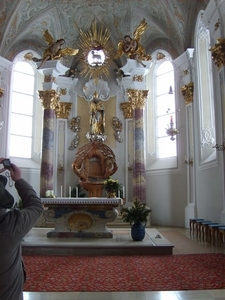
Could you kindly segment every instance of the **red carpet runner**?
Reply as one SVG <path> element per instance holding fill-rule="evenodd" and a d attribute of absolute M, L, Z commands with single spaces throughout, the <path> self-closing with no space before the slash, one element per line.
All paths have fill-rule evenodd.
<path fill-rule="evenodd" d="M 52 292 L 93 291 L 155 291 L 217 289 L 221 289 L 225 288 L 225 254 L 192 254 L 190 255 L 150 256 L 97 256 L 92 257 L 78 256 L 28 256 L 24 257 L 27 273 L 27 281 L 24 287 L 24 291 L 33 291 L 37 292 L 44 291 Z"/>

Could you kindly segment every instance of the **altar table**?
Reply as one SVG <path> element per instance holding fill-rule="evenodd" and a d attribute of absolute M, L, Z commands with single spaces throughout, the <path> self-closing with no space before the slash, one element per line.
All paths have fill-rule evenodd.
<path fill-rule="evenodd" d="M 123 200 L 120 198 L 101 198 L 95 197 L 93 198 L 42 198 L 41 201 L 47 209 L 45 210 L 43 215 L 46 220 L 55 224 L 55 229 L 47 233 L 47 238 L 113 238 L 113 232 L 107 228 L 106 223 L 116 220 L 118 213 L 117 207 L 123 204 Z"/>

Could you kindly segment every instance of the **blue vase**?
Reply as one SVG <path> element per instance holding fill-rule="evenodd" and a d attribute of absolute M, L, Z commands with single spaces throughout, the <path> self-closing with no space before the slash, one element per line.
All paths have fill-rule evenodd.
<path fill-rule="evenodd" d="M 131 228 L 131 236 L 134 241 L 142 241 L 144 239 L 145 235 L 145 226 L 141 223 L 134 223 Z"/>

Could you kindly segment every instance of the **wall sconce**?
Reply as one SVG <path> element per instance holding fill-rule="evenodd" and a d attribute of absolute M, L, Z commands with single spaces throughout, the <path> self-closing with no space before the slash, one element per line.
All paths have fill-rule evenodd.
<path fill-rule="evenodd" d="M 225 150 L 225 146 L 224 145 L 220 145 L 217 144 L 211 148 L 214 148 L 218 151 L 224 151 Z"/>
<path fill-rule="evenodd" d="M 185 155 L 185 164 L 187 165 L 191 165 L 189 166 L 193 167 L 193 157 L 189 157 L 189 159 L 188 161 Z"/>
<path fill-rule="evenodd" d="M 166 130 L 167 135 L 171 137 L 170 140 L 174 141 L 176 139 L 173 137 L 180 133 L 178 129 L 176 128 L 174 128 L 173 117 L 172 115 L 170 118 L 170 128 L 169 125 L 167 125 L 168 127 Z"/>

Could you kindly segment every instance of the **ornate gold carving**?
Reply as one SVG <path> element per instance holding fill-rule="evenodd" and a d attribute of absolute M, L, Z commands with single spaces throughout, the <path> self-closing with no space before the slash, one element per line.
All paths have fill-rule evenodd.
<path fill-rule="evenodd" d="M 223 66 L 225 65 L 225 38 L 217 38 L 217 41 L 214 47 L 213 47 L 208 50 L 212 52 L 212 58 L 215 64 L 218 68 L 219 69 Z"/>
<path fill-rule="evenodd" d="M 112 126 L 115 131 L 114 133 L 115 139 L 119 142 L 123 142 L 123 140 L 120 136 L 121 132 L 123 128 L 122 122 L 116 117 L 113 117 L 112 122 Z"/>
<path fill-rule="evenodd" d="M 166 57 L 163 53 L 159 52 L 157 54 L 157 58 L 155 59 L 159 60 L 164 59 Z"/>
<path fill-rule="evenodd" d="M 29 52 L 24 55 L 24 59 L 28 60 L 32 60 L 33 56 L 33 53 L 31 52 Z"/>
<path fill-rule="evenodd" d="M 33 61 L 37 62 L 41 61 L 41 65 L 37 68 L 40 69 L 44 63 L 48 60 L 57 60 L 61 58 L 62 57 L 68 56 L 72 56 L 76 55 L 79 51 L 79 49 L 67 48 L 61 48 L 65 41 L 62 37 L 61 39 L 54 41 L 54 40 L 52 36 L 48 31 L 48 30 L 49 29 L 45 30 L 44 37 L 47 43 L 48 43 L 48 47 L 45 50 L 43 54 L 42 59 L 33 58 L 32 57 Z"/>
<path fill-rule="evenodd" d="M 55 90 L 51 89 L 52 90 L 39 91 L 39 96 L 42 102 L 43 107 L 46 109 L 55 109 L 59 103 L 59 99 L 60 99 L 59 95 Z"/>
<path fill-rule="evenodd" d="M 78 132 L 80 131 L 80 116 L 76 116 L 78 117 L 73 117 L 70 121 L 69 128 L 71 131 L 75 133 L 75 135 L 73 139 L 69 148 L 67 149 L 72 150 L 74 150 L 77 146 L 79 142 L 79 136 Z"/>
<path fill-rule="evenodd" d="M 138 25 L 133 34 L 133 38 L 128 35 L 125 35 L 123 39 L 118 44 L 118 50 L 115 58 L 117 58 L 123 55 L 123 54 L 127 55 L 130 59 L 134 59 L 138 62 L 144 67 L 146 67 L 146 65 L 142 63 L 142 59 L 144 61 L 148 61 L 152 59 L 151 55 L 147 54 L 144 48 L 141 44 L 140 42 L 141 36 L 144 32 L 145 31 L 147 26 L 147 23 L 144 18 L 139 25 Z"/>
<path fill-rule="evenodd" d="M 146 100 L 148 96 L 148 90 L 143 90 L 131 89 L 127 89 L 127 93 L 129 102 L 132 104 L 133 109 L 137 108 L 141 108 L 141 109 L 145 106 Z"/>
<path fill-rule="evenodd" d="M 220 26 L 220 19 L 218 19 L 217 24 L 216 22 L 214 26 L 215 32 Z"/>
<path fill-rule="evenodd" d="M 54 82 L 55 84 L 56 80 L 56 77 L 49 75 L 45 75 L 44 78 L 44 82 Z"/>
<path fill-rule="evenodd" d="M 112 175 L 117 171 L 118 167 L 116 160 L 115 155 L 111 149 L 106 145 L 100 142 L 92 142 L 85 145 L 78 149 L 75 160 L 72 165 L 73 170 L 78 176 L 82 182 L 89 182 L 94 181 L 94 183 L 99 183 Z"/>
<path fill-rule="evenodd" d="M 71 215 L 70 215 L 68 219 L 68 227 L 73 231 L 83 231 L 88 229 L 92 227 L 93 223 L 92 217 L 85 213 L 75 213 Z"/>
<path fill-rule="evenodd" d="M 188 104 L 192 102 L 193 102 L 193 96 L 194 88 L 194 84 L 195 83 L 191 82 L 187 84 L 182 87 L 181 88 L 181 92 L 185 100 L 186 104 Z"/>
<path fill-rule="evenodd" d="M 0 88 L 0 97 L 1 99 L 4 95 L 4 91 L 6 91 L 2 88 Z"/>
<path fill-rule="evenodd" d="M 184 70 L 183 71 L 183 76 L 185 76 L 189 74 L 190 72 L 189 73 L 189 68 Z"/>
<path fill-rule="evenodd" d="M 91 30 L 90 28 L 87 32 L 80 31 L 80 37 L 79 46 L 81 49 L 79 57 L 79 62 L 81 71 L 80 76 L 98 78 L 103 74 L 107 77 L 110 75 L 108 70 L 109 66 L 109 62 L 114 55 L 114 49 L 110 43 L 110 34 L 109 27 L 105 28 L 103 24 L 99 29 L 97 26 L 96 18 L 92 22 Z"/>
<path fill-rule="evenodd" d="M 123 113 L 125 119 L 132 118 L 133 118 L 133 108 L 131 103 L 129 102 L 122 102 L 124 103 L 120 103 L 120 108 L 122 109 Z"/>
<path fill-rule="evenodd" d="M 67 89 L 65 88 L 60 88 L 60 94 L 62 95 L 66 95 L 67 91 Z"/>
<path fill-rule="evenodd" d="M 55 113 L 57 118 L 68 119 L 68 117 L 72 107 L 72 103 L 70 102 L 59 102 L 57 106 L 55 108 Z"/>
<path fill-rule="evenodd" d="M 134 80 L 132 81 L 143 82 L 144 76 L 142 75 L 134 75 L 132 79 Z"/>

